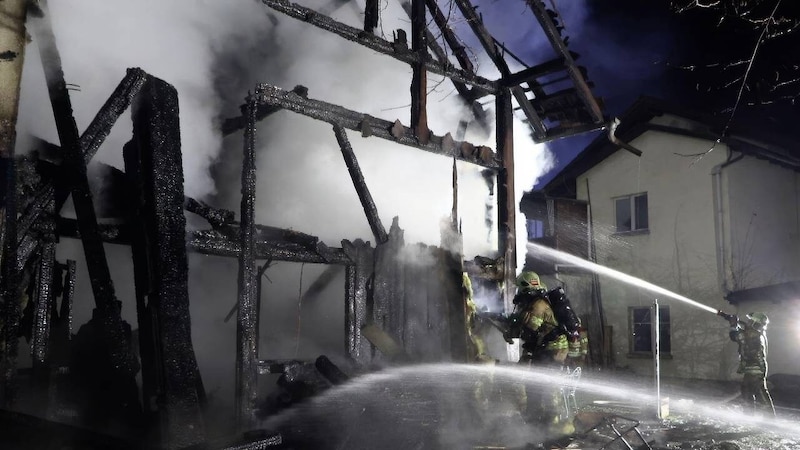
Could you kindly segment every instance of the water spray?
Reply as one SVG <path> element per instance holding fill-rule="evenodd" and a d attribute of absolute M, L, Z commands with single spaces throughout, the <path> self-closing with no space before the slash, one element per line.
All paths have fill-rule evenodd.
<path fill-rule="evenodd" d="M 501 397 L 489 396 L 485 399 L 492 408 L 478 410 L 475 403 L 481 401 L 472 394 L 476 385 L 491 386 L 527 386 L 539 389 L 555 389 L 567 386 L 574 387 L 587 395 L 594 405 L 622 405 L 627 408 L 636 405 L 653 404 L 656 400 L 645 385 L 629 380 L 609 378 L 607 374 L 597 377 L 591 375 L 567 382 L 561 372 L 538 367 L 467 364 L 422 364 L 389 368 L 354 378 L 269 419 L 259 426 L 264 429 L 277 430 L 290 442 L 294 439 L 322 439 L 329 445 L 337 439 L 346 439 L 351 448 L 379 448 L 381 443 L 392 441 L 395 449 L 400 439 L 417 437 L 424 428 L 439 436 L 438 442 L 446 448 L 475 448 L 473 438 L 495 437 L 505 440 L 504 444 L 521 447 L 546 436 L 546 432 L 535 426 L 526 425 L 503 412 L 508 405 Z M 708 419 L 721 422 L 716 426 L 747 427 L 754 436 L 784 442 L 800 438 L 800 427 L 794 420 L 759 416 L 723 407 L 717 398 L 700 396 L 701 392 L 691 392 L 692 401 L 679 401 L 674 404 L 674 411 L 686 416 L 678 423 L 707 423 Z M 479 410 L 482 420 L 474 428 L 464 429 L 458 419 Z M 420 428 L 420 419 L 428 421 L 429 425 Z M 760 448 L 791 448 L 772 446 Z"/>
<path fill-rule="evenodd" d="M 567 262 L 574 265 L 588 269 L 598 274 L 607 276 L 624 282 L 685 303 L 712 313 L 718 315 L 726 314 L 716 309 L 641 279 L 625 273 L 594 263 L 573 255 L 534 243 L 527 244 L 529 250 L 541 253 L 552 258 Z"/>

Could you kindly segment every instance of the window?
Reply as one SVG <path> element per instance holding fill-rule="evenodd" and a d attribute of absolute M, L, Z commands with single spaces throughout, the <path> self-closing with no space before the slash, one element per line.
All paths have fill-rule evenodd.
<path fill-rule="evenodd" d="M 629 307 L 630 353 L 633 355 L 643 355 L 652 356 L 652 340 L 653 336 L 652 307 Z M 670 312 L 667 306 L 659 306 L 660 352 L 668 355 L 671 351 L 671 341 Z"/>
<path fill-rule="evenodd" d="M 649 225 L 648 218 L 648 206 L 647 193 L 643 193 L 617 198 L 615 200 L 616 222 L 616 231 L 620 233 L 648 229 Z"/>
<path fill-rule="evenodd" d="M 528 219 L 526 224 L 527 230 L 527 236 L 528 240 L 532 240 L 544 237 L 544 223 L 542 220 Z"/>

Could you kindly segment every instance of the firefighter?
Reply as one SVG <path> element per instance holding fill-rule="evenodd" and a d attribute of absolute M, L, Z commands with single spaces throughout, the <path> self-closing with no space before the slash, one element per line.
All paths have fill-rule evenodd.
<path fill-rule="evenodd" d="M 474 293 L 471 281 L 467 273 L 465 271 L 462 276 L 462 287 L 466 300 L 466 326 L 468 338 L 467 344 L 468 346 L 468 357 L 470 361 L 480 363 L 492 363 L 495 361 L 487 354 L 487 346 L 481 334 L 478 313 L 478 307 L 474 300 Z"/>
<path fill-rule="evenodd" d="M 737 373 L 743 374 L 741 389 L 741 394 L 746 406 L 754 406 L 755 410 L 775 416 L 774 406 L 766 385 L 768 344 L 766 330 L 769 320 L 765 313 L 755 312 L 746 315 L 747 321 L 742 321 L 734 315 L 730 320 L 731 328 L 729 335 L 732 340 L 738 343 L 738 349 L 740 362 Z"/>
<path fill-rule="evenodd" d="M 556 318 L 547 296 L 547 288 L 535 272 L 526 271 L 521 273 L 517 279 L 517 293 L 513 300 L 515 307 L 514 313 L 510 316 L 510 326 L 504 337 L 508 342 L 513 338 L 520 338 L 522 342 L 522 349 L 519 363 L 529 365 L 533 363 L 551 366 L 562 366 L 568 354 L 568 340 L 566 334 Z"/>
<path fill-rule="evenodd" d="M 516 280 L 517 292 L 513 300 L 515 308 L 509 319 L 510 326 L 504 334 L 505 340 L 511 344 L 513 338 L 520 338 L 522 342 L 519 364 L 557 370 L 562 370 L 568 353 L 568 343 L 567 334 L 557 320 L 548 298 L 547 288 L 535 272 L 523 271 Z M 543 391 L 534 387 L 526 389 L 527 403 L 526 414 L 528 421 L 546 424 L 551 432 L 562 434 L 570 434 L 575 430 L 571 422 L 561 416 L 565 408 L 560 387 Z"/>

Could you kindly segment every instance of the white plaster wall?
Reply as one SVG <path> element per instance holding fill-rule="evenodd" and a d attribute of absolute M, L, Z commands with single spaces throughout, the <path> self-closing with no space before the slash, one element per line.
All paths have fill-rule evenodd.
<path fill-rule="evenodd" d="M 620 150 L 581 176 L 577 181 L 578 199 L 587 199 L 587 178 L 592 202 L 592 215 L 597 243 L 597 255 L 599 263 L 643 279 L 718 309 L 727 309 L 717 281 L 717 271 L 713 201 L 712 168 L 726 159 L 727 150 L 724 144 L 717 144 L 712 151 L 709 141 L 648 130 L 630 144 L 644 152 L 640 158 L 624 150 Z M 660 295 L 659 302 L 670 307 L 672 324 L 672 358 L 662 361 L 663 375 L 704 378 L 726 378 L 730 375 L 735 349 L 727 339 L 727 323 L 709 312 Z M 653 359 L 629 358 L 628 307 L 651 305 L 657 295 L 601 276 L 602 295 L 608 323 L 614 326 L 613 341 L 615 362 L 618 367 L 625 367 L 642 374 L 653 373 Z M 614 235 L 614 197 L 641 192 L 648 193 L 649 233 Z M 680 124 L 672 117 L 669 125 Z"/>
<path fill-rule="evenodd" d="M 796 172 L 753 157 L 747 156 L 725 168 L 723 172 L 727 187 L 727 203 L 730 209 L 728 245 L 729 258 L 727 266 L 729 289 L 733 291 L 792 281 L 800 280 L 800 177 Z"/>

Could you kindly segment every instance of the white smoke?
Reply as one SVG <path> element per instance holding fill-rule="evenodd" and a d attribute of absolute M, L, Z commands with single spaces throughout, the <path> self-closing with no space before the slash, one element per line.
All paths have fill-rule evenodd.
<path fill-rule="evenodd" d="M 268 119 L 259 129 L 259 221 L 310 233 L 335 244 L 342 239 L 363 238 L 374 241 L 330 125 L 288 113 L 282 113 Z M 296 55 L 286 67 L 277 67 L 268 60 L 262 80 L 287 89 L 299 83 L 309 88 L 309 97 L 340 105 L 390 121 L 398 120 L 409 126 L 411 68 L 405 64 L 290 18 L 279 16 L 276 32 L 278 52 Z M 406 241 L 440 244 L 440 219 L 449 216 L 452 206 L 452 159 L 375 138 L 362 138 L 357 132 L 347 132 L 384 227 L 388 229 L 394 216 L 398 216 Z M 494 248 L 494 237 L 487 238 L 484 221 L 484 200 L 489 193 L 475 166 L 459 163 L 459 214 L 464 229 L 467 252 L 487 254 Z M 465 108 L 448 81 L 441 82 L 441 77 L 429 75 L 428 119 L 430 127 L 435 134 L 455 133 L 460 119 L 464 118 Z M 392 39 L 392 29 L 409 29 L 408 18 L 399 6 L 390 4 L 382 13 L 382 29 L 388 39 Z M 357 27 L 361 18 L 352 13 L 352 9 L 344 7 L 337 11 L 336 18 Z M 492 138 L 486 141 L 472 143 L 494 146 Z"/>
<path fill-rule="evenodd" d="M 178 90 L 186 194 L 202 198 L 216 191 L 208 169 L 219 155 L 221 140 L 216 122 L 221 102 L 213 86 L 214 48 L 232 37 L 235 30 L 248 29 L 254 33 L 268 22 L 262 7 L 255 2 L 226 3 L 207 0 L 185 0 L 175 1 L 141 0 L 133 2 L 118 0 L 75 0 L 66 2 L 49 2 L 50 15 L 60 54 L 66 82 L 76 86 L 71 92 L 71 99 L 79 131 L 83 131 L 130 67 L 139 67 L 147 72 L 172 84 Z M 51 111 L 48 106 L 39 57 L 34 42 L 27 50 L 19 125 L 23 136 L 29 133 L 56 142 Z M 118 122 L 97 155 L 95 160 L 122 168 L 122 145 L 130 139 L 132 129 L 128 112 Z"/>

